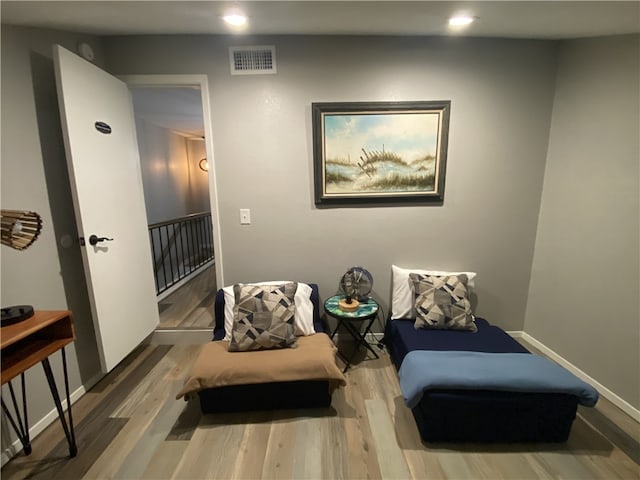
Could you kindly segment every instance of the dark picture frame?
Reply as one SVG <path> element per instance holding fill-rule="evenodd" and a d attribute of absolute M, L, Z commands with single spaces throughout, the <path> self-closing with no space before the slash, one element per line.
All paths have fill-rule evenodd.
<path fill-rule="evenodd" d="M 439 101 L 316 103 L 312 103 L 312 115 L 315 195 L 315 204 L 321 206 L 343 206 L 368 204 L 401 203 L 418 204 L 422 203 L 443 204 L 444 193 L 450 109 L 450 100 Z"/>

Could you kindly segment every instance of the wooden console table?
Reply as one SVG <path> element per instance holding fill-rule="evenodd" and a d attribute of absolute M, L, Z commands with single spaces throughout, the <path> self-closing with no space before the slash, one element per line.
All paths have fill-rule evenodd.
<path fill-rule="evenodd" d="M 32 317 L 18 323 L 0 328 L 1 360 L 1 385 L 8 384 L 17 421 L 12 417 L 2 397 L 1 405 L 4 412 L 21 442 L 26 456 L 31 453 L 28 422 L 24 371 L 38 363 L 42 364 L 69 447 L 70 457 L 75 457 L 77 453 L 70 401 L 66 357 L 64 347 L 76 339 L 71 311 L 36 311 Z M 48 357 L 59 350 L 61 351 L 68 413 L 68 426 Z M 22 397 L 22 416 L 19 410 L 11 380 L 19 375 L 21 377 Z"/>

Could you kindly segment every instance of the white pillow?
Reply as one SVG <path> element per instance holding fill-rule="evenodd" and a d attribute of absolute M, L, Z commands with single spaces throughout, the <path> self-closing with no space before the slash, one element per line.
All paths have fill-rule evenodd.
<path fill-rule="evenodd" d="M 413 287 L 409 278 L 410 273 L 439 276 L 466 274 L 468 278 L 467 288 L 470 294 L 474 290 L 475 286 L 473 279 L 477 274 L 474 272 L 451 272 L 416 269 L 409 269 L 398 267 L 392 264 L 392 281 L 393 285 L 392 296 L 392 312 L 391 319 L 415 318 L 413 291 Z"/>
<path fill-rule="evenodd" d="M 311 286 L 305 283 L 299 283 L 294 297 L 294 301 L 296 309 L 294 318 L 295 336 L 306 336 L 316 333 L 313 324 L 313 305 L 310 298 L 312 291 Z M 233 285 L 223 288 L 225 304 L 224 315 L 225 341 L 231 341 L 231 332 L 234 320 L 233 308 L 235 304 L 235 298 Z M 277 285 L 292 282 L 286 281 L 257 282 L 253 285 Z"/>

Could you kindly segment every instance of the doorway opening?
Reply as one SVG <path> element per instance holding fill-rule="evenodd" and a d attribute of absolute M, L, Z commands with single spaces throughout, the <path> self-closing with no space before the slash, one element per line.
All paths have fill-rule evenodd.
<path fill-rule="evenodd" d="M 157 330 L 166 333 L 171 331 L 200 330 L 210 334 L 214 322 L 213 303 L 217 286 L 222 284 L 222 265 L 220 253 L 218 221 L 216 213 L 215 176 L 211 142 L 208 133 L 210 123 L 206 84 L 206 77 L 194 76 L 136 76 L 123 79 L 128 83 L 132 96 L 141 165 L 142 181 L 149 226 L 149 242 L 152 253 L 160 322 Z"/>

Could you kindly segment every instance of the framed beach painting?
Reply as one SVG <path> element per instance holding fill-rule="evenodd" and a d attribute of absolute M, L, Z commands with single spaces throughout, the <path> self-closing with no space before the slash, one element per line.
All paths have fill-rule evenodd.
<path fill-rule="evenodd" d="M 431 203 L 442 204 L 444 197 L 445 173 L 448 137 L 450 101 L 418 101 L 414 102 L 380 102 L 312 103 L 314 149 L 315 205 L 344 206 L 358 204 L 398 203 Z"/>

